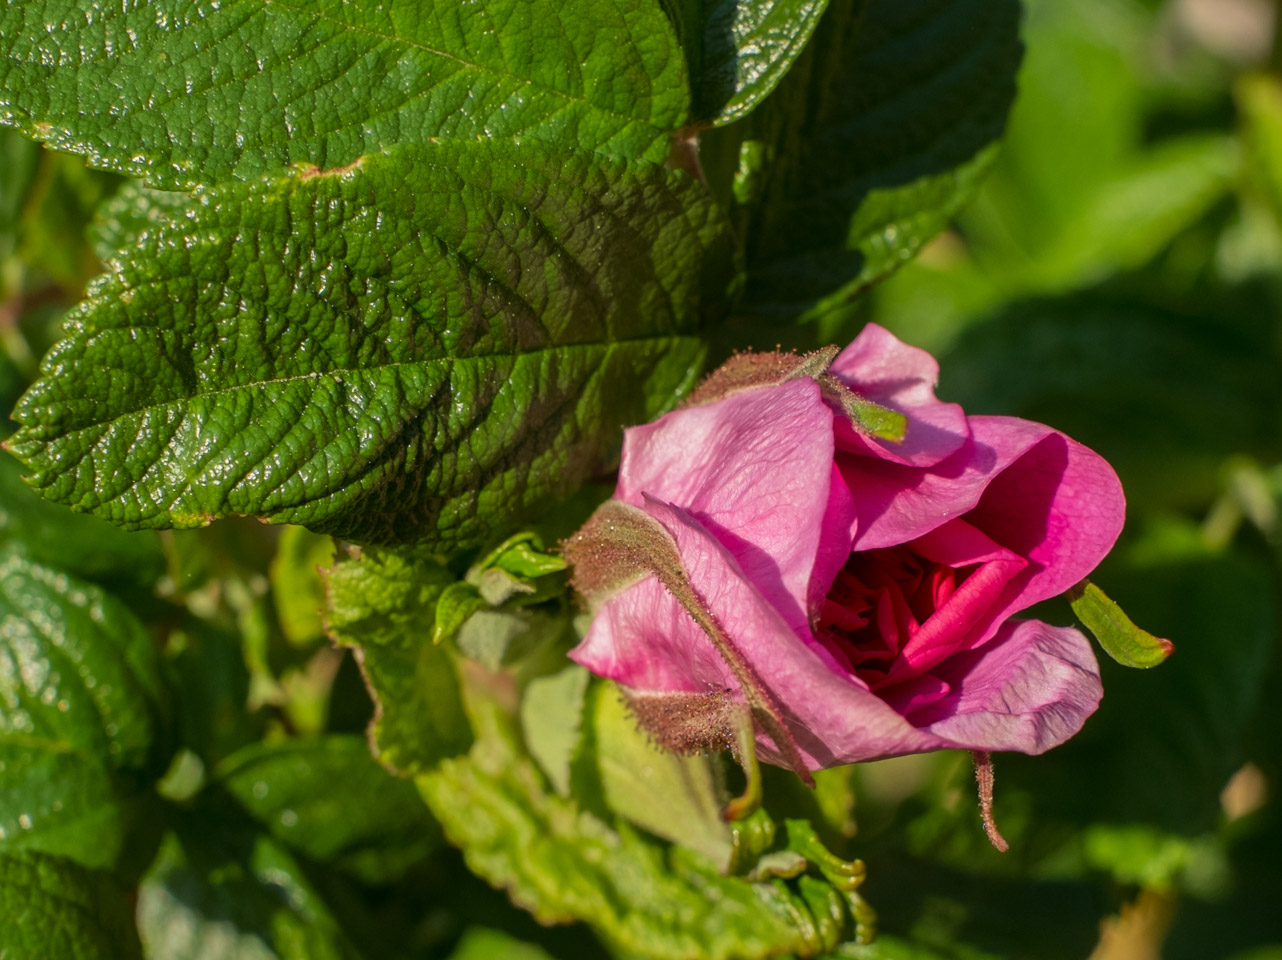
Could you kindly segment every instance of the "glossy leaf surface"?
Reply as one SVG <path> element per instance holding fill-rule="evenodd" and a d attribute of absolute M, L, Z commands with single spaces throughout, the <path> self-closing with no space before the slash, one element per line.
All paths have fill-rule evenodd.
<path fill-rule="evenodd" d="M 172 0 L 135 7 L 89 7 L 67 0 L 45 0 L 4 7 L 0 65 L 0 119 L 61 150 L 83 154 L 92 164 L 146 179 L 155 186 L 184 187 L 235 177 L 243 180 L 296 162 L 334 168 L 386 147 L 447 139 L 520 136 L 632 157 L 664 158 L 667 132 L 684 122 L 688 96 L 680 50 L 657 1 L 575 0 L 551 5 L 502 0 L 472 7 L 431 0 L 384 5 L 325 2 L 296 5 L 254 0 L 191 3 Z"/>
<path fill-rule="evenodd" d="M 729 270 L 729 232 L 704 190 L 683 175 L 554 153 L 534 146 L 487 141 L 373 155 L 335 176 L 303 171 L 200 193 L 182 221 L 148 232 L 92 289 L 14 415 L 24 426 L 9 445 L 34 471 L 31 482 L 47 496 L 130 527 L 194 526 L 228 514 L 256 514 L 361 541 L 428 541 L 444 548 L 472 542 L 572 486 L 602 464 L 621 424 L 646 420 L 676 401 L 702 355 L 695 332 Z"/>

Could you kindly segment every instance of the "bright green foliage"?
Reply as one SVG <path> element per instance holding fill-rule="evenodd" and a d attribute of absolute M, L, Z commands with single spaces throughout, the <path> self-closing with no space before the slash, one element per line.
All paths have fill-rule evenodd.
<path fill-rule="evenodd" d="M 336 642 L 357 647 L 361 666 L 377 708 L 371 731 L 378 759 L 391 769 L 407 776 L 431 769 L 443 759 L 466 752 L 473 739 L 462 705 L 455 655 L 448 647 L 431 643 L 431 626 L 438 597 L 454 577 L 435 561 L 418 553 L 365 550 L 359 560 L 341 561 L 328 575 L 328 626 Z"/>
<path fill-rule="evenodd" d="M 728 273 L 729 241 L 724 222 L 698 184 L 660 169 L 559 155 L 531 144 L 485 141 L 371 155 L 335 176 L 303 171 L 201 193 L 185 221 L 147 234 L 128 260 L 96 283 L 14 416 L 26 425 L 10 442 L 45 495 L 129 526 L 194 526 L 226 514 L 256 514 L 370 542 L 427 539 L 444 547 L 472 542 L 581 480 L 598 465 L 621 424 L 650 419 L 688 384 L 701 353 L 694 332 Z"/>
<path fill-rule="evenodd" d="M 217 782 L 278 840 L 315 861 L 330 863 L 371 883 L 393 882 L 408 868 L 428 855 L 440 843 L 440 831 L 411 783 L 391 776 L 372 759 L 365 738 L 353 736 L 331 736 L 322 738 L 253 744 L 232 756 L 221 766 Z"/>
<path fill-rule="evenodd" d="M 14 960 L 142 960 L 131 906 L 123 890 L 104 872 L 86 869 L 71 861 L 43 854 L 0 854 L 0 941 L 0 958 Z"/>
<path fill-rule="evenodd" d="M 200 809 L 183 819 L 178 832 L 167 837 L 156 861 L 139 890 L 138 925 L 148 960 L 183 960 L 197 956 L 204 960 L 357 960 L 361 955 L 346 936 L 323 899 L 285 847 L 266 834 L 257 833 L 231 820 L 219 820 L 219 811 Z"/>
<path fill-rule="evenodd" d="M 27 848 L 64 855 L 92 867 L 112 867 L 126 850 L 130 828 L 151 798 L 149 788 L 167 763 L 167 691 L 162 682 L 159 661 L 152 638 L 121 602 L 93 585 L 36 563 L 11 546 L 0 547 L 0 852 Z"/>
<path fill-rule="evenodd" d="M 463 653 L 495 669 L 520 648 L 527 647 L 521 637 L 537 641 L 533 634 L 557 632 L 558 627 L 535 614 L 519 612 L 519 608 L 558 598 L 564 595 L 566 563 L 562 557 L 546 552 L 539 537 L 529 531 L 513 535 L 469 568 L 464 579 L 449 585 L 437 601 L 432 638 L 434 643 L 457 639 Z M 490 608 L 506 608 L 502 613 Z"/>
<path fill-rule="evenodd" d="M 718 758 L 706 755 L 680 756 L 655 744 L 629 711 L 618 688 L 607 682 L 595 686 L 590 699 L 590 742 L 604 800 L 609 809 L 654 834 L 701 853 L 721 870 L 728 869 L 734 844 L 731 828 L 721 815 L 729 799 L 722 784 Z"/>
<path fill-rule="evenodd" d="M 1111 657 L 1126 666 L 1148 668 L 1161 664 L 1174 649 L 1170 642 L 1158 638 L 1136 626 L 1114 602 L 1097 586 L 1089 581 L 1083 581 L 1066 594 L 1078 619 L 1088 628 Z"/>
<path fill-rule="evenodd" d="M 469 690 L 469 702 L 478 741 L 467 756 L 449 759 L 415 779 L 450 840 L 459 845 L 470 868 L 507 893 L 545 923 L 585 919 L 613 946 L 628 956 L 709 960 L 788 953 L 802 958 L 832 951 L 853 929 L 839 890 L 817 876 L 803 875 L 794 882 L 777 878 L 759 882 L 724 876 L 705 858 L 682 847 L 657 845 L 622 821 L 609 824 L 574 802 L 549 792 L 531 757 L 521 748 L 510 716 L 478 686 Z"/>
<path fill-rule="evenodd" d="M 1238 143 L 1223 135 L 1213 134 L 1187 137 L 1171 141 L 1116 171 L 1111 177 L 1094 185 L 1094 190 L 1064 229 L 1030 260 L 1025 270 L 1005 280 L 1011 286 L 1039 292 L 1066 290 L 1144 265 L 1228 194 L 1240 172 Z"/>
<path fill-rule="evenodd" d="M 10 456 L 0 451 L 0 543 L 15 543 L 34 559 L 88 579 L 116 584 L 150 585 L 164 572 L 165 560 L 155 535 L 150 533 L 128 533 L 95 518 L 76 515 L 35 495 L 21 480 L 21 466 Z"/>
<path fill-rule="evenodd" d="M 742 118 L 757 106 L 776 86 L 801 53 L 825 10 L 828 0 L 760 0 L 754 3 L 737 0 L 676 0 L 677 26 L 690 68 L 694 121 L 719 125 Z"/>
<path fill-rule="evenodd" d="M 292 645 L 303 648 L 314 646 L 325 637 L 321 613 L 324 606 L 324 589 L 318 571 L 330 567 L 334 558 L 334 543 L 329 537 L 313 534 L 300 527 L 288 527 L 282 532 L 277 553 L 273 559 L 271 568 L 272 594 L 283 633 Z"/>
<path fill-rule="evenodd" d="M 448 960 L 553 960 L 548 954 L 537 946 L 519 941 L 501 931 L 474 926 L 465 932 L 456 949 L 450 956 Z"/>
<path fill-rule="evenodd" d="M 926 241 L 938 233 L 973 194 L 993 158 L 1014 93 L 1014 72 L 1019 60 L 1018 5 L 1014 0 L 868 0 L 833 0 L 808 47 L 781 84 L 739 131 L 740 166 L 735 191 L 746 218 L 749 281 L 742 309 L 756 314 L 793 315 L 824 308 L 851 296 L 912 258 Z"/>
<path fill-rule="evenodd" d="M 661 160 L 667 154 L 666 132 L 684 123 L 688 97 L 681 54 L 658 1 L 576 0 L 553 4 L 492 0 L 481 7 L 463 7 L 441 0 L 379 5 L 330 0 L 301 6 L 254 0 L 195 4 L 172 0 L 135 7 L 88 7 L 71 0 L 47 0 L 4 7 L 0 49 L 0 119 L 58 149 L 83 154 L 92 164 L 147 179 L 155 187 L 188 187 L 234 177 L 245 179 L 295 162 L 333 168 L 389 146 L 440 139 L 520 136 L 628 156 Z"/>

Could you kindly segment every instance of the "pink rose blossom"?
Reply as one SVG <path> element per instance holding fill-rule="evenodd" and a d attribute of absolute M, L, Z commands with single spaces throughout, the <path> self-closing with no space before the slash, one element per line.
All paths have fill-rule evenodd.
<path fill-rule="evenodd" d="M 788 765 L 790 754 L 810 769 L 944 748 L 1040 753 L 1072 737 L 1096 708 L 1103 692 L 1089 641 L 1077 630 L 1011 616 L 1080 582 L 1109 551 L 1123 526 L 1124 498 L 1114 471 L 1098 455 L 1050 427 L 1011 417 L 968 415 L 933 395 L 939 367 L 931 356 L 871 324 L 834 361 L 829 372 L 856 394 L 904 414 L 908 425 L 902 444 L 887 443 L 858 433 L 816 379 L 806 376 L 739 390 L 627 431 L 615 499 L 641 509 L 671 536 L 693 591 L 773 700 L 795 744 L 781 748 L 758 726 L 758 748 L 765 760 Z M 728 692 L 731 698 L 742 695 L 736 672 L 657 576 L 644 576 L 596 603 L 595 620 L 571 658 L 639 694 Z"/>

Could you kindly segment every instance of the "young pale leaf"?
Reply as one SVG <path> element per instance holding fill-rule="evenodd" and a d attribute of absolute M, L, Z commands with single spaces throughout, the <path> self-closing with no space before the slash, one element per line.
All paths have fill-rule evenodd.
<path fill-rule="evenodd" d="M 90 867 L 112 867 L 126 850 L 126 838 L 151 797 L 149 786 L 163 771 L 168 758 L 161 739 L 167 700 L 154 643 L 143 627 L 118 600 L 94 586 L 33 562 L 11 546 L 0 547 L 0 852 L 29 848 L 70 857 Z"/>
<path fill-rule="evenodd" d="M 1163 662 L 1175 650 L 1171 640 L 1158 638 L 1136 626 L 1115 602 L 1110 599 L 1100 588 L 1088 580 L 1084 580 L 1066 593 L 1075 615 L 1091 632 L 1106 652 L 1117 662 L 1129 667 L 1150 668 Z"/>
<path fill-rule="evenodd" d="M 776 87 L 811 37 L 827 5 L 827 0 L 678 0 L 674 13 L 689 67 L 693 103 L 692 116 L 697 122 L 721 125 L 745 116 Z"/>
<path fill-rule="evenodd" d="M 657 0 L 564 0 L 558 3 L 488 0 L 483 6 L 463 7 L 445 0 L 413 0 L 383 5 L 329 0 L 299 6 L 252 0 L 203 3 L 169 0 L 141 5 L 87 6 L 74 0 L 40 0 L 0 7 L 0 120 L 60 150 L 84 154 L 92 164 L 145 179 L 154 187 L 188 187 L 234 177 L 244 179 L 297 162 L 333 168 L 388 147 L 431 140 L 521 136 L 620 156 L 664 159 L 668 132 L 685 123 L 688 99 L 685 69 L 675 36 Z"/>
<path fill-rule="evenodd" d="M 528 683 L 521 700 L 520 711 L 521 731 L 528 750 L 556 791 L 563 796 L 569 795 L 571 783 L 571 763 L 581 736 L 585 701 L 591 674 L 573 662 L 557 673 L 536 678 Z"/>
<path fill-rule="evenodd" d="M 148 957 L 158 960 L 199 957 L 203 960 L 360 960 L 361 955 L 351 943 L 323 899 L 287 850 L 274 839 L 235 822 L 219 820 L 217 812 L 199 809 L 182 817 L 178 834 L 167 837 L 158 857 L 138 893 L 138 926 Z"/>
<path fill-rule="evenodd" d="M 330 736 L 324 738 L 253 744 L 228 759 L 219 771 L 218 782 L 277 839 L 314 860 L 335 865 L 371 883 L 388 883 L 433 851 L 441 841 L 440 831 L 412 784 L 389 774 L 375 763 L 365 738 L 354 736 Z"/>
<path fill-rule="evenodd" d="M 325 635 L 321 612 L 324 606 L 324 588 L 318 572 L 331 566 L 334 559 L 334 544 L 330 537 L 311 533 L 301 527 L 287 527 L 282 533 L 270 570 L 273 600 L 282 631 L 289 642 L 297 648 L 310 648 L 323 642 Z"/>
<path fill-rule="evenodd" d="M 62 858 L 39 854 L 0 855 L 0 935 L 0 957 L 11 960 L 141 960 L 142 955 L 131 905 L 126 895 L 106 873 L 87 869 Z"/>
<path fill-rule="evenodd" d="M 198 193 L 184 219 L 151 231 L 93 287 L 14 415 L 24 426 L 9 442 L 44 495 L 131 527 L 195 526 L 229 514 L 253 514 L 368 543 L 425 540 L 440 549 L 476 542 L 581 481 L 605 460 L 621 425 L 653 419 L 686 389 L 703 352 L 695 333 L 705 312 L 715 313 L 731 266 L 728 226 L 701 185 L 656 166 L 555 153 L 536 145 L 484 140 L 366 156 L 342 172 L 306 170 Z"/>
<path fill-rule="evenodd" d="M 765 315 L 796 316 L 850 297 L 914 256 L 968 200 L 993 159 L 1015 91 L 1015 74 L 1020 60 L 1019 5 L 1015 0 L 832 0 L 807 49 L 774 92 L 734 135 L 741 141 L 736 196 L 745 209 L 749 282 L 741 309 Z M 727 130 L 727 140 L 709 146 L 723 152 L 736 141 Z"/>
<path fill-rule="evenodd" d="M 571 800 L 549 793 L 531 757 L 521 747 L 510 717 L 475 689 L 470 703 L 479 738 L 470 755 L 450 759 L 415 780 L 451 841 L 462 847 L 468 867 L 495 885 L 507 889 L 513 900 L 545 923 L 587 921 L 619 954 L 662 960 L 720 960 L 748 956 L 820 956 L 836 948 L 846 930 L 841 899 L 832 886 L 816 877 L 800 877 L 797 890 L 781 878 L 758 883 L 722 875 L 704 857 L 648 840 L 622 820 L 612 827 Z"/>
<path fill-rule="evenodd" d="M 719 870 L 726 871 L 732 857 L 734 837 L 721 812 L 729 800 L 715 766 L 716 758 L 705 755 L 682 756 L 658 746 L 640 726 L 614 685 L 602 682 L 592 693 L 591 739 L 604 800 L 613 811 L 654 834 L 705 855 Z"/>
<path fill-rule="evenodd" d="M 551 956 L 537 945 L 520 941 L 501 931 L 482 927 L 471 927 L 464 934 L 454 952 L 450 954 L 448 960 L 554 960 Z"/>
<path fill-rule="evenodd" d="M 447 648 L 431 642 L 435 605 L 453 576 L 442 566 L 424 555 L 373 550 L 365 550 L 360 559 L 341 562 L 327 574 L 327 625 L 336 642 L 354 647 L 377 708 L 371 731 L 378 759 L 389 768 L 407 775 L 430 769 L 444 758 L 464 753 L 472 743 L 472 732 L 464 712 L 454 656 Z"/>

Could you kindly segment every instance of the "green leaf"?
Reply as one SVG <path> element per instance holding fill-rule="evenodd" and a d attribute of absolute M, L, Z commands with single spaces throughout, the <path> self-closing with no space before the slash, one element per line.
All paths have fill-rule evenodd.
<path fill-rule="evenodd" d="M 782 316 L 819 313 L 849 298 L 912 258 L 966 203 L 991 164 L 1015 91 L 1014 79 L 1020 57 L 1018 2 L 1009 0 L 833 0 L 807 48 L 774 92 L 744 124 L 708 141 L 714 156 L 738 153 L 736 194 L 745 222 L 749 277 L 742 312 Z"/>
<path fill-rule="evenodd" d="M 469 687 L 469 703 L 478 738 L 469 756 L 449 759 L 415 780 L 451 841 L 460 846 L 470 869 L 508 892 L 514 901 L 544 923 L 586 921 L 619 953 L 662 960 L 728 960 L 732 957 L 791 955 L 810 958 L 834 949 L 848 930 L 840 893 L 813 875 L 789 882 L 778 878 L 759 883 L 722 875 L 703 856 L 651 841 L 622 821 L 610 825 L 571 800 L 549 793 L 532 759 L 521 748 L 510 718 L 481 686 Z"/>
<path fill-rule="evenodd" d="M 321 612 L 324 605 L 324 585 L 317 571 L 331 567 L 334 557 L 334 544 L 330 537 L 314 534 L 300 527 L 288 527 L 283 531 L 270 570 L 273 598 L 282 631 L 292 645 L 303 648 L 312 647 L 323 641 L 325 635 Z"/>
<path fill-rule="evenodd" d="M 354 647 L 377 708 L 371 731 L 378 761 L 398 773 L 410 775 L 430 769 L 444 759 L 465 752 L 472 743 L 472 731 L 463 710 L 456 663 L 448 647 L 433 644 L 430 632 L 437 600 L 453 577 L 441 564 L 420 553 L 368 550 L 358 559 L 339 562 L 327 575 L 328 625 L 335 642 Z"/>
<path fill-rule="evenodd" d="M 566 570 L 566 562 L 562 556 L 546 552 L 540 537 L 530 532 L 521 532 L 507 539 L 474 566 L 479 574 L 491 569 L 496 569 L 522 580 L 529 581 Z"/>
<path fill-rule="evenodd" d="M 340 927 L 329 908 L 284 846 L 270 837 L 219 819 L 217 814 L 206 810 L 186 815 L 177 834 L 168 836 L 138 895 L 138 925 L 148 960 L 299 960 L 359 960 L 360 956 Z"/>
<path fill-rule="evenodd" d="M 536 945 L 520 941 L 498 930 L 479 927 L 470 927 L 464 934 L 454 952 L 450 954 L 449 960 L 554 960 L 544 950 Z"/>
<path fill-rule="evenodd" d="M 960 943 L 952 943 L 947 945 L 923 944 L 901 937 L 881 935 L 871 945 L 844 945 L 831 955 L 831 960 L 999 960 L 997 955 Z"/>
<path fill-rule="evenodd" d="M 623 424 L 647 421 L 671 405 L 690 383 L 703 352 L 694 334 L 704 314 L 716 315 L 731 260 L 728 228 L 702 185 L 659 167 L 556 154 L 534 144 L 481 141 L 370 155 L 339 175 L 303 171 L 200 193 L 182 223 L 153 230 L 93 287 L 14 416 L 25 425 L 9 442 L 44 495 L 131 527 L 195 526 L 232 513 L 260 515 L 342 537 L 373 542 L 427 540 L 442 549 L 479 541 L 579 483 L 606 460 Z"/>
<path fill-rule="evenodd" d="M 231 756 L 219 770 L 218 783 L 240 802 L 272 835 L 292 849 L 318 862 L 330 863 L 370 883 L 388 883 L 436 849 L 441 840 L 440 831 L 413 785 L 390 775 L 374 761 L 364 737 L 330 736 L 324 738 L 255 744 Z"/>
<path fill-rule="evenodd" d="M 94 586 L 34 562 L 11 547 L 0 547 L 0 853 L 27 848 L 70 857 L 90 867 L 110 867 L 128 853 L 127 842 L 137 818 L 152 815 L 146 806 L 155 800 L 149 787 L 163 773 L 169 757 L 166 745 L 167 692 L 162 682 L 158 657 L 151 637 L 120 601 Z"/>
<path fill-rule="evenodd" d="M 505 666 L 510 666 L 541 648 L 546 648 L 567 633 L 569 626 L 567 618 L 546 612 L 517 609 L 507 610 L 481 609 L 472 614 L 460 628 L 456 639 L 459 652 L 493 672 Z"/>
<path fill-rule="evenodd" d="M 729 868 L 734 842 L 731 828 L 721 814 L 728 800 L 716 758 L 705 755 L 681 756 L 656 745 L 631 715 L 617 687 L 604 682 L 594 688 L 590 706 L 591 740 L 604 800 L 611 810 L 650 832 L 702 854 L 720 871 Z"/>
<path fill-rule="evenodd" d="M 45 0 L 4 7 L 0 48 L 0 120 L 61 150 L 84 154 L 96 165 L 145 179 L 155 186 L 186 187 L 233 177 L 244 179 L 297 162 L 332 169 L 391 146 L 434 140 L 520 136 L 624 156 L 661 160 L 668 153 L 667 132 L 684 124 L 688 97 L 684 66 L 671 26 L 655 1 L 569 0 L 554 5 L 494 0 L 467 11 L 443 0 L 424 0 L 381 6 L 328 0 L 300 6 L 250 0 L 201 5 L 171 0 L 135 7 L 88 9 L 73 0 Z"/>
<path fill-rule="evenodd" d="M 1150 668 L 1163 662 L 1174 650 L 1173 644 L 1168 640 L 1158 638 L 1136 626 L 1114 602 L 1098 586 L 1085 579 L 1066 593 L 1075 615 L 1089 629 L 1106 652 L 1115 660 L 1125 666 L 1140 668 Z"/>
<path fill-rule="evenodd" d="M 165 558 L 156 536 L 151 533 L 129 533 L 93 517 L 77 515 L 36 495 L 21 480 L 21 465 L 6 453 L 0 450 L 0 543 L 14 543 L 37 561 L 50 564 L 82 577 L 107 584 L 151 586 L 165 571 Z"/>
<path fill-rule="evenodd" d="M 1248 168 L 1274 217 L 1282 224 L 1282 86 L 1276 77 L 1264 74 L 1242 76 L 1235 87 L 1235 100 L 1244 122 L 1243 142 L 1247 152 Z"/>
<path fill-rule="evenodd" d="M 1231 138 L 1220 134 L 1204 134 L 1168 141 L 1118 169 L 1106 180 L 1096 183 L 1057 236 L 1048 242 L 1022 270 L 1014 270 L 1005 282 L 1017 289 L 1054 292 L 1088 284 L 1143 266 L 1228 194 L 1238 178 L 1240 165 L 1238 144 Z"/>
<path fill-rule="evenodd" d="M 527 684 L 520 706 L 521 729 L 527 748 L 557 792 L 563 796 L 569 795 L 571 780 L 571 762 L 580 739 L 586 694 L 591 676 L 582 666 L 571 663 L 557 673 L 533 679 Z"/>
<path fill-rule="evenodd" d="M 674 11 L 689 67 L 695 122 L 721 125 L 746 116 L 777 86 L 811 37 L 827 5 L 828 0 L 679 0 Z"/>
<path fill-rule="evenodd" d="M 145 233 L 180 223 L 184 218 L 190 199 L 188 193 L 148 188 L 137 182 L 132 181 L 126 183 L 117 193 L 98 207 L 88 230 L 89 243 L 100 260 L 109 261 L 119 253 L 135 246 Z"/>
<path fill-rule="evenodd" d="M 0 926 L 0 957 L 10 960 L 139 960 L 142 956 L 131 905 L 123 890 L 107 875 L 55 856 L 36 854 L 0 855 L 0 914 L 5 920 Z"/>

